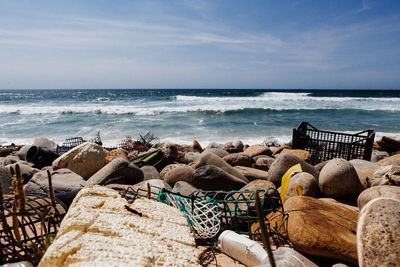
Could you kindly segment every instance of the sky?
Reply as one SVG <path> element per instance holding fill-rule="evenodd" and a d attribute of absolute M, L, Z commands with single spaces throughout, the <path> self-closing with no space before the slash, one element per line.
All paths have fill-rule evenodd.
<path fill-rule="evenodd" d="M 378 0 L 280 0 L 156 0 L 56 0 L 0 0 L 0 89 L 84 89 L 109 88 L 199 88 L 334 89 L 400 89 L 400 0 Z"/>

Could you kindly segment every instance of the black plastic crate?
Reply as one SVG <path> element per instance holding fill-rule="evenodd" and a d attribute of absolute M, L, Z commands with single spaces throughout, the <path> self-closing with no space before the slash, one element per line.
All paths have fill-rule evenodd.
<path fill-rule="evenodd" d="M 319 130 L 307 122 L 301 122 L 297 128 L 293 129 L 292 146 L 295 149 L 302 149 L 311 152 L 311 158 L 310 163 L 314 165 L 326 160 L 329 160 L 335 158 L 342 158 L 347 160 L 358 159 L 370 160 L 374 141 L 375 134 L 375 130 L 366 130 L 358 133 L 350 134 Z"/>

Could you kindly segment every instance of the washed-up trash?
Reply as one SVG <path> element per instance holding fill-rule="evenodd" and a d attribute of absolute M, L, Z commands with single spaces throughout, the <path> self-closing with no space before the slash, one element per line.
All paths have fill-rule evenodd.
<path fill-rule="evenodd" d="M 227 231 L 222 232 L 218 239 L 218 247 L 220 251 L 239 261 L 247 266 L 259 266 L 265 264 L 269 262 L 268 254 L 260 244 L 248 238 L 229 230 L 225 230 Z"/>
<path fill-rule="evenodd" d="M 140 134 L 138 139 L 133 141 L 131 136 L 127 136 L 126 139 L 122 140 L 118 146 L 117 147 L 128 151 L 129 152 L 136 150 L 136 151 L 143 152 L 149 150 L 151 147 L 159 142 L 159 138 L 154 136 L 150 131 L 143 136 L 141 135 Z"/>
<path fill-rule="evenodd" d="M 14 181 L 14 195 L 3 195 L 2 187 L 0 182 L 0 242 L 1 246 L 0 255 L 0 264 L 10 263 L 19 260 L 27 260 L 36 266 L 39 262 L 41 257 L 54 238 L 57 232 L 61 222 L 66 212 L 66 207 L 54 197 L 51 175 L 48 172 L 49 190 L 49 194 L 29 194 L 25 195 L 21 173 L 18 163 L 15 168 Z"/>
<path fill-rule="evenodd" d="M 220 221 L 219 217 L 221 213 L 221 211 L 218 205 L 215 200 L 210 199 L 204 200 L 197 198 L 185 196 L 171 191 L 163 188 L 158 197 L 159 201 L 174 207 L 178 209 L 184 213 L 192 230 L 194 233 L 196 238 L 205 239 L 212 238 L 217 235 L 220 229 Z"/>
<path fill-rule="evenodd" d="M 307 122 L 301 122 L 297 128 L 293 129 L 292 148 L 295 149 L 302 149 L 311 152 L 311 158 L 310 163 L 314 165 L 326 160 L 329 160 L 335 158 L 342 158 L 347 160 L 358 159 L 370 160 L 375 136 L 375 131 L 371 129 L 352 134 L 343 133 L 328 131 L 323 131 L 316 128 Z"/>
<path fill-rule="evenodd" d="M 130 161 L 132 163 L 139 167 L 139 168 L 144 166 L 146 165 L 150 165 L 157 168 L 158 166 L 162 165 L 164 160 L 165 160 L 163 154 L 160 150 L 156 149 L 143 154 L 141 154 Z"/>
<path fill-rule="evenodd" d="M 82 137 L 71 137 L 73 138 L 68 138 L 60 145 L 62 146 L 57 146 L 57 153 L 61 155 L 62 154 L 79 145 L 86 142 Z M 89 141 L 97 144 L 101 146 L 103 145 L 100 135 L 100 131 L 99 130 L 95 137 L 89 140 Z"/>

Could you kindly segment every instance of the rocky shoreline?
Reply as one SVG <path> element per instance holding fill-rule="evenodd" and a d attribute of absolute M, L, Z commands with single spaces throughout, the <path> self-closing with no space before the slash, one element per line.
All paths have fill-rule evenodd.
<path fill-rule="evenodd" d="M 69 210 L 62 223 L 59 234 L 39 266 L 59 266 L 76 261 L 87 264 L 79 249 L 71 247 L 64 255 L 54 247 L 80 240 L 78 236 L 66 238 L 79 228 L 80 234 L 85 237 L 93 223 L 74 221 L 72 213 L 83 221 L 92 216 L 98 218 L 115 210 L 121 210 L 105 219 L 102 226 L 90 233 L 100 235 L 100 228 L 121 242 L 123 233 L 127 234 L 132 229 L 116 226 L 112 229 L 108 226 L 113 219 L 124 222 L 135 204 L 142 215 L 135 221 L 125 223 L 147 225 L 152 228 L 167 227 L 161 232 L 148 229 L 135 234 L 140 236 L 143 231 L 155 236 L 153 242 L 160 242 L 170 249 L 151 250 L 152 244 L 143 245 L 142 256 L 136 256 L 135 264 L 168 265 L 186 266 L 191 265 L 211 265 L 214 261 L 201 261 L 205 247 L 195 250 L 196 245 L 185 227 L 173 230 L 173 219 L 166 219 L 169 207 L 165 209 L 165 218 L 151 219 L 155 216 L 162 216 L 162 212 L 154 214 L 146 210 L 147 204 L 157 211 L 160 207 L 152 203 L 128 204 L 116 197 L 129 190 L 155 191 L 163 188 L 188 196 L 197 190 L 212 191 L 241 191 L 271 188 L 276 190 L 265 194 L 279 194 L 285 187 L 286 195 L 281 195 L 284 213 L 270 213 L 266 215 L 266 221 L 270 227 L 276 227 L 285 239 L 285 244 L 279 244 L 272 238 L 275 257 L 279 266 L 370 266 L 399 266 L 400 257 L 400 141 L 385 136 L 374 144 L 371 161 L 359 159 L 348 160 L 336 158 L 313 165 L 309 163 L 311 156 L 310 152 L 291 148 L 287 145 L 279 146 L 273 143 L 262 145 L 246 145 L 239 141 L 222 144 L 212 143 L 204 148 L 195 140 L 191 146 L 168 143 L 155 145 L 146 152 L 128 151 L 121 149 L 107 150 L 97 143 L 86 142 L 59 156 L 54 149 L 54 143 L 46 138 L 37 139 L 34 145 L 0 147 L 0 178 L 3 194 L 7 196 L 14 194 L 13 177 L 17 165 L 23 179 L 25 194 L 49 194 L 48 172 L 51 177 L 55 198 Z M 118 263 L 129 265 L 129 261 L 111 249 L 106 252 L 109 259 L 115 257 L 114 266 Z M 286 185 L 281 178 L 296 164 L 302 169 L 293 174 Z M 238 263 L 221 254 L 218 263 L 227 266 Z M 258 223 L 254 223 L 249 230 L 252 234 L 259 231 Z M 122 245 L 126 253 L 131 253 L 129 245 Z M 100 260 L 103 256 L 98 248 L 94 248 Z M 305 256 L 304 261 L 295 263 L 300 256 Z M 164 232 L 166 236 L 161 240 L 157 236 Z M 144 256 L 152 254 L 154 262 Z M 278 250 L 279 245 L 288 249 Z M 79 215 L 84 209 L 86 216 Z M 123 206 L 129 206 L 128 213 Z M 135 251 L 142 249 L 136 245 Z"/>

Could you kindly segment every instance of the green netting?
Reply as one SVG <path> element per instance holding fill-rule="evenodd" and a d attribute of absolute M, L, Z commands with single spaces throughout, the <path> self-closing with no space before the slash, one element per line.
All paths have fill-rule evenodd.
<path fill-rule="evenodd" d="M 164 188 L 161 191 L 158 196 L 159 201 L 172 206 L 181 210 L 185 215 L 192 230 L 197 238 L 206 239 L 213 238 L 219 233 L 220 229 L 221 220 L 220 219 L 221 210 L 218 204 L 214 199 L 210 198 L 206 200 L 192 196 L 185 196 L 175 192 L 173 192 Z"/>
<path fill-rule="evenodd" d="M 217 202 L 221 209 L 221 213 L 220 217 L 221 223 L 221 230 L 231 230 L 240 234 L 244 234 L 253 238 L 260 235 L 259 231 L 251 232 L 251 226 L 258 221 L 255 205 L 255 191 L 248 190 L 244 191 L 209 191 L 197 190 L 189 196 L 202 199 L 213 199 Z M 265 215 L 274 212 L 283 213 L 283 207 L 279 193 L 275 188 L 266 188 L 264 189 L 259 189 L 260 202 Z"/>

